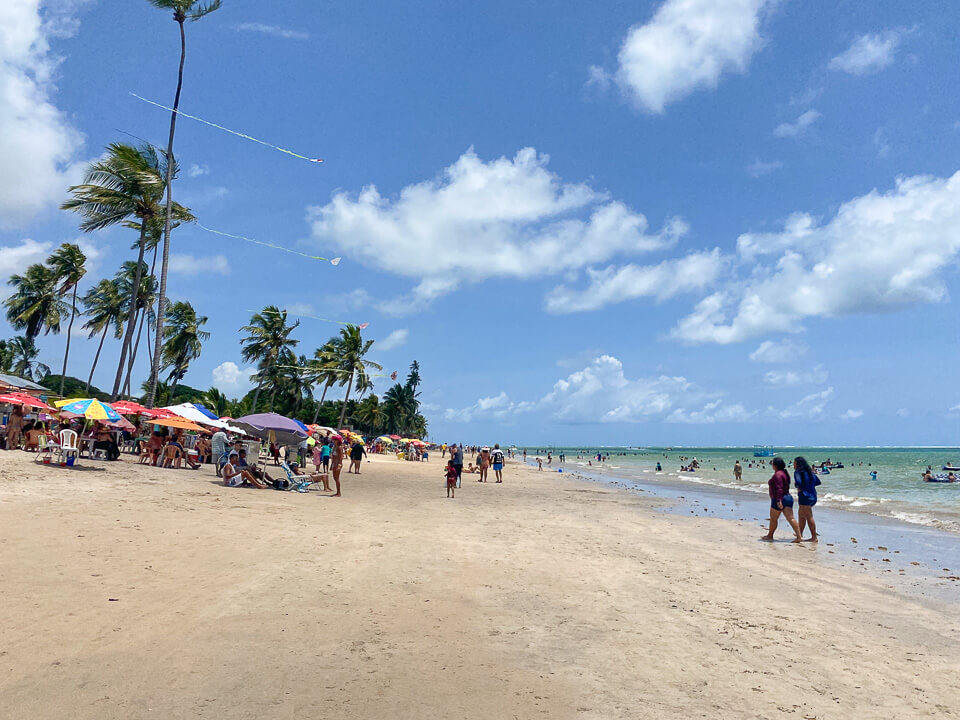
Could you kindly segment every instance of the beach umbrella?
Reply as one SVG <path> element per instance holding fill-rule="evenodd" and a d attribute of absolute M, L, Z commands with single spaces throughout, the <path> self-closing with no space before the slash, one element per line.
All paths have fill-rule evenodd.
<path fill-rule="evenodd" d="M 170 418 L 164 418 L 149 420 L 150 424 L 157 426 L 162 426 L 189 430 L 206 433 L 208 430 L 185 418 L 174 417 Z"/>
<path fill-rule="evenodd" d="M 389 435 L 390 438 L 394 440 L 401 440 L 401 436 L 397 435 Z"/>
<path fill-rule="evenodd" d="M 122 415 L 143 415 L 147 417 L 151 417 L 154 411 L 153 411 L 134 401 L 125 401 L 121 400 L 111 404 L 111 405 L 115 411 Z"/>
<path fill-rule="evenodd" d="M 0 394 L 0 404 L 9 404 L 23 406 L 27 406 L 47 411 L 55 412 L 55 410 L 37 398 L 24 393 L 14 392 Z"/>
<path fill-rule="evenodd" d="M 91 420 L 109 420 L 115 422 L 119 420 L 121 416 L 111 406 L 96 399 L 90 398 L 85 399 L 75 399 L 58 401 L 54 404 L 62 411 L 66 411 Z"/>
<path fill-rule="evenodd" d="M 306 435 L 310 434 L 309 428 L 304 423 L 297 419 L 293 418 L 293 422 L 297 424 L 300 428 Z"/>
<path fill-rule="evenodd" d="M 307 437 L 308 433 L 303 425 L 297 421 L 275 413 L 261 413 L 245 416 L 233 420 L 232 424 L 240 428 L 249 435 L 270 441 L 275 440 L 282 445 L 298 445 Z"/>

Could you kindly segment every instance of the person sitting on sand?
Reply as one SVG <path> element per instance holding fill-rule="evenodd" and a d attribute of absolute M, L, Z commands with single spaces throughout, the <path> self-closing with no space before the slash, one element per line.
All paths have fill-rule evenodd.
<path fill-rule="evenodd" d="M 781 513 L 787 518 L 795 534 L 794 543 L 800 543 L 802 538 L 798 524 L 793 515 L 793 499 L 790 493 L 790 478 L 785 469 L 785 463 L 780 457 L 776 457 L 770 462 L 775 472 L 768 482 L 770 501 L 770 521 L 768 533 L 761 540 L 772 542 L 778 525 L 779 517 Z"/>
<path fill-rule="evenodd" d="M 247 483 L 257 488 L 265 488 L 268 486 L 255 476 L 250 470 L 241 468 L 238 465 L 239 455 L 236 451 L 230 450 L 227 462 L 223 467 L 222 474 L 225 485 L 229 487 L 237 487 Z"/>
<path fill-rule="evenodd" d="M 479 472 L 479 468 L 477 468 L 472 462 L 468 464 L 468 469 L 467 467 L 466 472 L 469 474 L 474 474 Z"/>
<path fill-rule="evenodd" d="M 24 451 L 35 451 L 39 449 L 39 438 L 41 434 L 46 434 L 47 431 L 43 422 L 37 422 L 36 424 L 24 433 Z"/>
<path fill-rule="evenodd" d="M 455 492 L 458 474 L 452 459 L 447 462 L 445 470 L 447 498 L 455 498 Z"/>

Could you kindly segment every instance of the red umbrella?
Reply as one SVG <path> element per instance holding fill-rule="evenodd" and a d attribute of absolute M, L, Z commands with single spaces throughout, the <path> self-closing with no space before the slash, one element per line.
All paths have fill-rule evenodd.
<path fill-rule="evenodd" d="M 14 392 L 0 394 L 0 404 L 11 404 L 23 406 L 28 406 L 56 413 L 57 411 L 47 405 L 37 398 L 24 393 Z"/>
<path fill-rule="evenodd" d="M 152 416 L 153 411 L 133 401 L 118 401 L 110 405 L 118 412 L 123 415 L 139 415 Z"/>
<path fill-rule="evenodd" d="M 401 439 L 401 436 L 397 435 L 389 435 L 390 438 L 394 440 L 398 440 Z"/>

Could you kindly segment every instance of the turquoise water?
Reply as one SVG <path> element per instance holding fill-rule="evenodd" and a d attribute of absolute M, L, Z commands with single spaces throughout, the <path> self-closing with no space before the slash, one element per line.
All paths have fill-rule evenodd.
<path fill-rule="evenodd" d="M 822 484 L 819 488 L 819 505 L 866 513 L 960 533 L 960 483 L 944 484 L 922 482 L 921 475 L 929 464 L 935 474 L 941 473 L 941 465 L 960 465 L 960 448 L 839 448 L 783 447 L 774 449 L 791 466 L 793 457 L 802 456 L 812 463 L 828 459 L 846 466 L 821 477 Z M 546 452 L 550 451 L 554 458 L 549 470 L 559 467 L 557 456 L 561 450 L 566 456 L 564 468 L 588 470 L 592 473 L 653 482 L 659 479 L 717 486 L 766 495 L 767 481 L 772 473 L 768 458 L 753 458 L 753 448 L 711 448 L 707 447 L 641 448 L 612 447 L 600 448 L 528 448 L 528 460 L 539 454 L 546 460 Z M 696 458 L 702 467 L 694 473 L 680 472 L 680 467 L 690 462 L 680 458 Z M 736 481 L 733 474 L 734 461 L 741 460 L 744 472 L 741 481 Z M 610 457 L 602 463 L 596 462 L 597 451 Z M 655 467 L 659 460 L 663 471 L 657 474 Z M 877 471 L 877 480 L 870 479 L 870 471 Z"/>

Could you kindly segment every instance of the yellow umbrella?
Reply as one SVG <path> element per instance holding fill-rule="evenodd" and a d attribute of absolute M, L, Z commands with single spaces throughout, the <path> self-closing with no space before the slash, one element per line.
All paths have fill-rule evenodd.
<path fill-rule="evenodd" d="M 55 405 L 62 410 L 93 420 L 108 420 L 112 422 L 117 422 L 122 418 L 110 405 L 103 403 L 96 399 L 88 398 L 86 399 L 72 399 L 56 401 Z"/>

